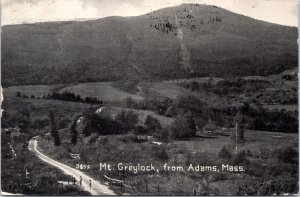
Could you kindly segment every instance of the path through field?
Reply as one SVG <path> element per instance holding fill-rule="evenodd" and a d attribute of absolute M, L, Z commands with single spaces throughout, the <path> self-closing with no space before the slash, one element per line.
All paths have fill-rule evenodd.
<path fill-rule="evenodd" d="M 22 194 L 16 193 L 12 193 L 6 192 L 1 191 L 1 195 L 4 196 L 18 195 L 24 195 Z"/>
<path fill-rule="evenodd" d="M 66 165 L 52 159 L 42 153 L 38 150 L 37 149 L 37 141 L 36 137 L 32 139 L 31 139 L 29 143 L 28 149 L 36 154 L 39 158 L 45 162 L 58 168 L 64 172 L 66 174 L 75 177 L 78 182 L 79 182 L 80 178 L 81 175 L 82 179 L 82 185 L 83 189 L 89 192 L 93 195 L 115 195 L 115 193 L 111 190 L 107 186 L 102 184 L 89 176 L 78 170 L 70 167 Z M 91 189 L 89 185 L 89 180 L 91 180 L 92 184 Z"/>

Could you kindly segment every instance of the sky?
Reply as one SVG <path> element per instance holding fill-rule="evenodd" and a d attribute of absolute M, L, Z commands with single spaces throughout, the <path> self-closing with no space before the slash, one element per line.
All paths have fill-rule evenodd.
<path fill-rule="evenodd" d="M 29 23 L 52 21 L 60 21 L 79 20 L 96 19 L 111 16 L 135 16 L 166 7 L 179 5 L 183 3 L 194 3 L 214 5 L 224 8 L 233 12 L 245 15 L 257 19 L 288 26 L 298 26 L 298 0 L 1 0 L 1 25 Z"/>

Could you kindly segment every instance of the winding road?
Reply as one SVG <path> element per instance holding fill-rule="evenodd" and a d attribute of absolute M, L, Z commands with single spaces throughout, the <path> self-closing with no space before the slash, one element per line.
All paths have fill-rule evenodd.
<path fill-rule="evenodd" d="M 75 177 L 75 178 L 79 183 L 80 177 L 81 175 L 82 179 L 82 185 L 83 189 L 89 192 L 93 195 L 117 195 L 105 185 L 96 180 L 82 172 L 76 169 L 70 167 L 66 165 L 52 159 L 42 153 L 38 150 L 37 149 L 37 137 L 33 137 L 29 142 L 28 149 L 36 154 L 40 159 L 49 164 L 58 168 L 64 172 L 66 174 Z M 91 180 L 92 185 L 90 189 L 89 180 Z"/>

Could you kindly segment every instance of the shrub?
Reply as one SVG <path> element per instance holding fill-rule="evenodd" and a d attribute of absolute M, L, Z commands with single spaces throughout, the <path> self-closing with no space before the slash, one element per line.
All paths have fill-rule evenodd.
<path fill-rule="evenodd" d="M 21 93 L 19 91 L 16 93 L 16 97 L 21 97 Z"/>
<path fill-rule="evenodd" d="M 140 139 L 137 135 L 131 134 L 127 134 L 123 136 L 122 135 L 121 140 L 126 143 L 132 142 L 137 143 L 147 142 L 146 141 L 148 140 L 142 139 Z"/>
<path fill-rule="evenodd" d="M 232 159 L 233 164 L 238 165 L 248 163 L 248 161 L 246 157 L 247 157 L 247 155 L 245 151 L 241 151 L 239 152 L 235 155 L 234 156 Z"/>
<path fill-rule="evenodd" d="M 285 176 L 279 176 L 281 177 L 271 178 L 266 179 L 266 177 L 259 179 L 251 178 L 247 177 L 247 179 L 238 185 L 238 190 L 236 195 L 244 196 L 247 195 L 252 195 L 269 196 L 274 194 L 274 193 L 278 195 L 282 195 L 285 193 L 298 193 L 298 179 L 293 177 Z"/>
<path fill-rule="evenodd" d="M 220 163 L 220 159 L 219 161 L 215 154 L 213 154 L 206 152 L 198 152 L 200 151 L 196 152 L 194 156 L 189 158 L 189 159 L 192 164 L 196 164 L 207 165 L 209 166 L 213 164 L 214 165 L 218 165 L 216 164 Z"/>
<path fill-rule="evenodd" d="M 213 173 L 212 175 L 212 179 L 214 182 L 219 181 L 227 180 L 228 178 L 228 174 L 227 174 L 223 172 L 218 172 L 220 173 Z"/>
<path fill-rule="evenodd" d="M 134 134 L 138 135 L 142 135 L 147 134 L 147 132 L 148 130 L 144 127 L 140 125 L 139 125 L 137 126 L 136 126 L 134 130 Z"/>
<path fill-rule="evenodd" d="M 278 160 L 286 163 L 297 163 L 298 151 L 291 147 L 283 147 L 281 148 L 276 150 L 277 154 L 277 156 Z"/>
<path fill-rule="evenodd" d="M 219 157 L 223 158 L 224 159 L 231 159 L 232 155 L 229 151 L 225 146 L 223 146 L 219 153 Z"/>
<path fill-rule="evenodd" d="M 96 142 L 99 137 L 99 135 L 95 134 L 97 135 L 91 135 L 90 139 L 88 141 L 89 144 L 92 144 Z"/>
<path fill-rule="evenodd" d="M 169 160 L 169 156 L 166 150 L 166 147 L 162 145 L 160 146 L 152 146 L 151 151 L 154 157 L 160 160 L 161 161 L 165 161 Z"/>
<path fill-rule="evenodd" d="M 155 135 L 155 137 L 159 139 L 160 140 L 167 142 L 170 142 L 173 138 L 172 129 L 169 127 L 165 127 L 167 128 L 163 128 L 158 131 Z"/>

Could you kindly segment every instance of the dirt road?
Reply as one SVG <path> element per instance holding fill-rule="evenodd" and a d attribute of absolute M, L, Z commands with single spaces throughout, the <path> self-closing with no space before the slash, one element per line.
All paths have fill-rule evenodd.
<path fill-rule="evenodd" d="M 89 192 L 93 195 L 116 195 L 113 191 L 109 189 L 107 185 L 102 184 L 91 177 L 76 169 L 70 167 L 66 165 L 52 159 L 42 153 L 38 150 L 37 149 L 37 139 L 36 137 L 32 139 L 31 139 L 28 146 L 29 150 L 35 153 L 39 158 L 45 162 L 58 168 L 64 172 L 66 174 L 75 177 L 75 178 L 78 182 L 79 184 L 80 176 L 82 177 L 82 185 L 83 189 Z M 90 185 L 90 179 L 91 181 L 91 188 Z"/>

